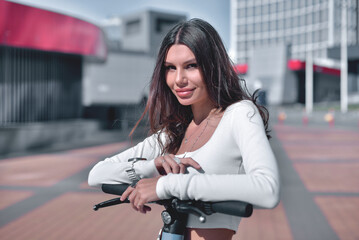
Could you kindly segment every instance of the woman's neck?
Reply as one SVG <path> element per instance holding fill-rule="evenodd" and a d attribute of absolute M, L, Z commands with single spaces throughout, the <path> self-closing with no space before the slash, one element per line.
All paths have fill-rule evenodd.
<path fill-rule="evenodd" d="M 204 120 L 210 116 L 210 115 L 216 108 L 215 106 L 211 104 L 212 105 L 202 106 L 196 106 L 192 105 L 193 120 L 196 125 L 198 125 Z"/>

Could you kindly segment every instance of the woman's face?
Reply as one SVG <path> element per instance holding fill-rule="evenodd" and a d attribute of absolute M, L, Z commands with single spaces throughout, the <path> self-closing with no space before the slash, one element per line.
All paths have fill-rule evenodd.
<path fill-rule="evenodd" d="M 196 59 L 193 53 L 186 45 L 180 44 L 175 44 L 170 47 L 168 51 L 167 55 L 165 59 L 166 77 L 166 82 L 169 87 L 178 100 L 180 104 L 185 105 L 192 105 L 203 106 L 209 104 L 211 104 L 203 77 L 199 67 L 198 67 Z"/>

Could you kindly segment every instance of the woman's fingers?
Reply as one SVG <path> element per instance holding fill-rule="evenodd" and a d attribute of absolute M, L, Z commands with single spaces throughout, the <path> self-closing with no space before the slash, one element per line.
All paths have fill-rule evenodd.
<path fill-rule="evenodd" d="M 133 189 L 130 185 L 123 193 L 120 198 L 121 201 L 125 201 L 129 196 L 134 189 L 134 187 Z"/>
<path fill-rule="evenodd" d="M 142 213 L 146 213 L 147 211 L 151 211 L 151 209 L 149 206 L 145 205 L 146 203 L 155 201 L 159 200 L 159 199 L 156 192 L 156 187 L 159 177 L 154 178 L 142 179 L 137 183 L 136 188 L 132 188 L 131 192 L 128 197 L 128 199 L 130 202 L 133 209 Z M 125 193 L 128 190 L 126 189 Z"/>
<path fill-rule="evenodd" d="M 191 158 L 179 158 L 172 154 L 162 156 L 155 159 L 155 163 L 156 167 L 161 175 L 165 175 L 171 173 L 177 174 L 180 173 L 185 173 L 187 167 L 192 167 L 196 169 L 200 169 L 201 167 L 196 161 Z"/>
<path fill-rule="evenodd" d="M 191 166 L 192 167 L 196 169 L 201 169 L 201 166 L 196 161 L 191 158 L 182 158 L 181 161 L 181 163 L 187 167 Z"/>
<path fill-rule="evenodd" d="M 171 154 L 164 156 L 165 161 L 169 166 L 171 170 L 171 174 L 172 173 L 178 174 L 180 172 L 180 168 L 179 163 L 180 165 L 180 160 L 172 154 Z M 168 172 L 167 173 L 168 175 Z"/>
<path fill-rule="evenodd" d="M 139 210 L 135 204 L 136 194 L 136 190 L 134 189 L 130 194 L 128 198 L 128 199 L 130 202 L 132 208 L 137 211 Z"/>
<path fill-rule="evenodd" d="M 172 170 L 170 165 L 165 161 L 163 161 L 162 166 L 164 170 L 166 173 L 167 174 L 172 173 Z"/>
<path fill-rule="evenodd" d="M 180 173 L 184 174 L 186 171 L 186 166 L 185 165 L 181 163 L 180 165 L 179 163 L 180 169 Z"/>

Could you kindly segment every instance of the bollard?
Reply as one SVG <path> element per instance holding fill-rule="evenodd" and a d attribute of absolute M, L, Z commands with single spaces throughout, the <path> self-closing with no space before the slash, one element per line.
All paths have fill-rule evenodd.
<path fill-rule="evenodd" d="M 333 110 L 329 110 L 329 111 L 326 115 L 325 113 L 324 119 L 327 123 L 328 121 L 328 125 L 331 127 L 334 127 L 335 123 L 334 111 Z"/>
<path fill-rule="evenodd" d="M 281 111 L 278 115 L 278 122 L 279 124 L 283 124 L 285 120 L 287 117 L 287 116 L 284 111 Z"/>
<path fill-rule="evenodd" d="M 307 126 L 309 122 L 309 118 L 306 111 L 305 110 L 303 111 L 302 122 L 303 126 Z"/>
<path fill-rule="evenodd" d="M 304 126 L 307 126 L 309 122 L 309 119 L 307 115 L 304 115 L 302 119 L 302 122 Z"/>

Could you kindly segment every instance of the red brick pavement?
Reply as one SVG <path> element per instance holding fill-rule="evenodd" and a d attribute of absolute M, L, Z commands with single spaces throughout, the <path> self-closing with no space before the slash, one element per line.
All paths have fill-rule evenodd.
<path fill-rule="evenodd" d="M 25 191 L 7 190 L 0 190 L 0 194 L 1 198 L 0 203 L 0 210 L 4 209 L 9 206 L 15 203 L 23 200 L 29 197 L 33 194 L 31 191 Z"/>
<path fill-rule="evenodd" d="M 161 221 L 159 217 L 159 207 L 153 206 L 154 209 L 148 214 L 144 215 L 135 212 L 126 206 L 120 206 L 115 208 L 103 209 L 97 212 L 91 210 L 91 206 L 95 203 L 106 200 L 108 197 L 101 193 L 80 193 L 70 192 L 62 195 L 1 228 L 0 231 L 1 239 L 15 240 L 16 239 L 66 239 L 70 240 L 79 239 L 155 239 L 161 226 Z M 132 226 L 138 226 L 137 229 Z"/>
<path fill-rule="evenodd" d="M 313 200 L 321 210 L 330 225 L 341 239 L 359 239 L 359 232 L 356 225 L 359 221 L 359 203 L 358 186 L 359 151 L 355 146 L 359 146 L 359 132 L 334 129 L 318 129 L 295 127 L 281 125 L 274 128 L 276 134 L 301 179 L 309 192 L 313 193 Z M 67 191 L 62 189 L 56 197 L 49 199 L 46 203 L 32 209 L 4 225 L 0 229 L 1 239 L 139 239 L 155 239 L 161 224 L 160 215 L 161 207 L 153 206 L 151 213 L 144 215 L 135 212 L 127 206 L 120 206 L 101 210 L 97 212 L 92 211 L 92 205 L 112 197 L 91 189 L 86 185 L 86 174 L 72 183 L 73 187 Z M 3 210 L 20 203 L 26 203 L 41 190 L 45 191 L 52 186 L 91 167 L 96 162 L 129 146 L 126 142 L 101 146 L 61 152 L 0 160 L 0 217 Z M 239 230 L 233 239 L 298 239 L 293 234 L 291 225 L 288 221 L 285 207 L 280 203 L 278 207 L 273 210 L 256 210 L 251 218 L 242 220 Z"/>
<path fill-rule="evenodd" d="M 359 239 L 359 231 L 358 227 L 359 217 L 359 130 L 347 130 L 328 128 L 313 129 L 312 128 L 287 126 L 275 126 L 275 132 L 300 177 L 307 189 L 314 194 L 314 200 L 321 210 L 326 218 L 329 224 L 334 230 L 340 239 Z"/>

